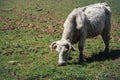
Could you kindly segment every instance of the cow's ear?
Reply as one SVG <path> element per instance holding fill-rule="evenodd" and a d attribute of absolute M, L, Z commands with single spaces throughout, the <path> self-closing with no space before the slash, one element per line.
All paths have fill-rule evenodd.
<path fill-rule="evenodd" d="M 71 50 L 74 51 L 76 50 L 74 46 L 72 46 Z"/>

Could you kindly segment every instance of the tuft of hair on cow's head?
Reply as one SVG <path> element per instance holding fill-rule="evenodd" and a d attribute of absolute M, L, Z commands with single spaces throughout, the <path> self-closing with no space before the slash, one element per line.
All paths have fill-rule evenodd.
<path fill-rule="evenodd" d="M 58 40 L 60 41 L 55 41 L 50 45 L 50 49 L 52 52 L 52 49 L 56 49 L 56 51 L 57 51 L 59 55 L 59 59 L 58 63 L 60 66 L 66 64 L 70 54 L 71 50 L 75 51 L 74 50 L 76 49 L 72 46 L 72 44 L 66 40 Z"/>

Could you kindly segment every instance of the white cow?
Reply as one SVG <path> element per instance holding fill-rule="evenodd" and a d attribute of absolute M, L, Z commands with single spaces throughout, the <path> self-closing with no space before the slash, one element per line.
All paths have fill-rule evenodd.
<path fill-rule="evenodd" d="M 103 2 L 105 3 L 97 3 L 92 5 L 84 6 L 86 7 L 75 8 L 68 16 L 64 24 L 64 28 L 62 36 L 62 39 L 58 41 L 53 42 L 50 46 L 50 48 L 51 50 L 56 48 L 56 50 L 59 54 L 59 59 L 58 63 L 60 66 L 66 64 L 70 54 L 71 50 L 74 50 L 74 47 L 72 45 L 78 42 L 78 46 L 80 53 L 79 58 L 79 62 L 83 61 L 83 53 L 84 45 L 86 38 L 90 38 L 94 37 L 98 35 L 101 35 L 105 44 L 105 48 L 104 52 L 109 52 L 109 43 L 110 37 L 111 21 L 111 10 L 107 3 Z"/>

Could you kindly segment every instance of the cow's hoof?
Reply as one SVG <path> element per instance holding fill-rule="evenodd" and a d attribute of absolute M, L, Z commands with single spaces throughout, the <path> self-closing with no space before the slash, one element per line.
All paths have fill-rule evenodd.
<path fill-rule="evenodd" d="M 68 60 L 72 60 L 72 57 L 69 57 Z"/>
<path fill-rule="evenodd" d="M 109 48 L 105 48 L 104 53 L 109 53 Z"/>
<path fill-rule="evenodd" d="M 78 62 L 80 64 L 84 62 L 84 59 L 79 59 Z"/>

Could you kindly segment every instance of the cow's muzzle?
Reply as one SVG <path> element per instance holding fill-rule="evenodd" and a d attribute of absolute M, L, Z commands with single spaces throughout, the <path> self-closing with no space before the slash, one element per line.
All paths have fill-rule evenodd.
<path fill-rule="evenodd" d="M 58 63 L 58 66 L 64 66 L 68 63 L 63 62 L 65 63 L 60 62 L 62 63 Z"/>

